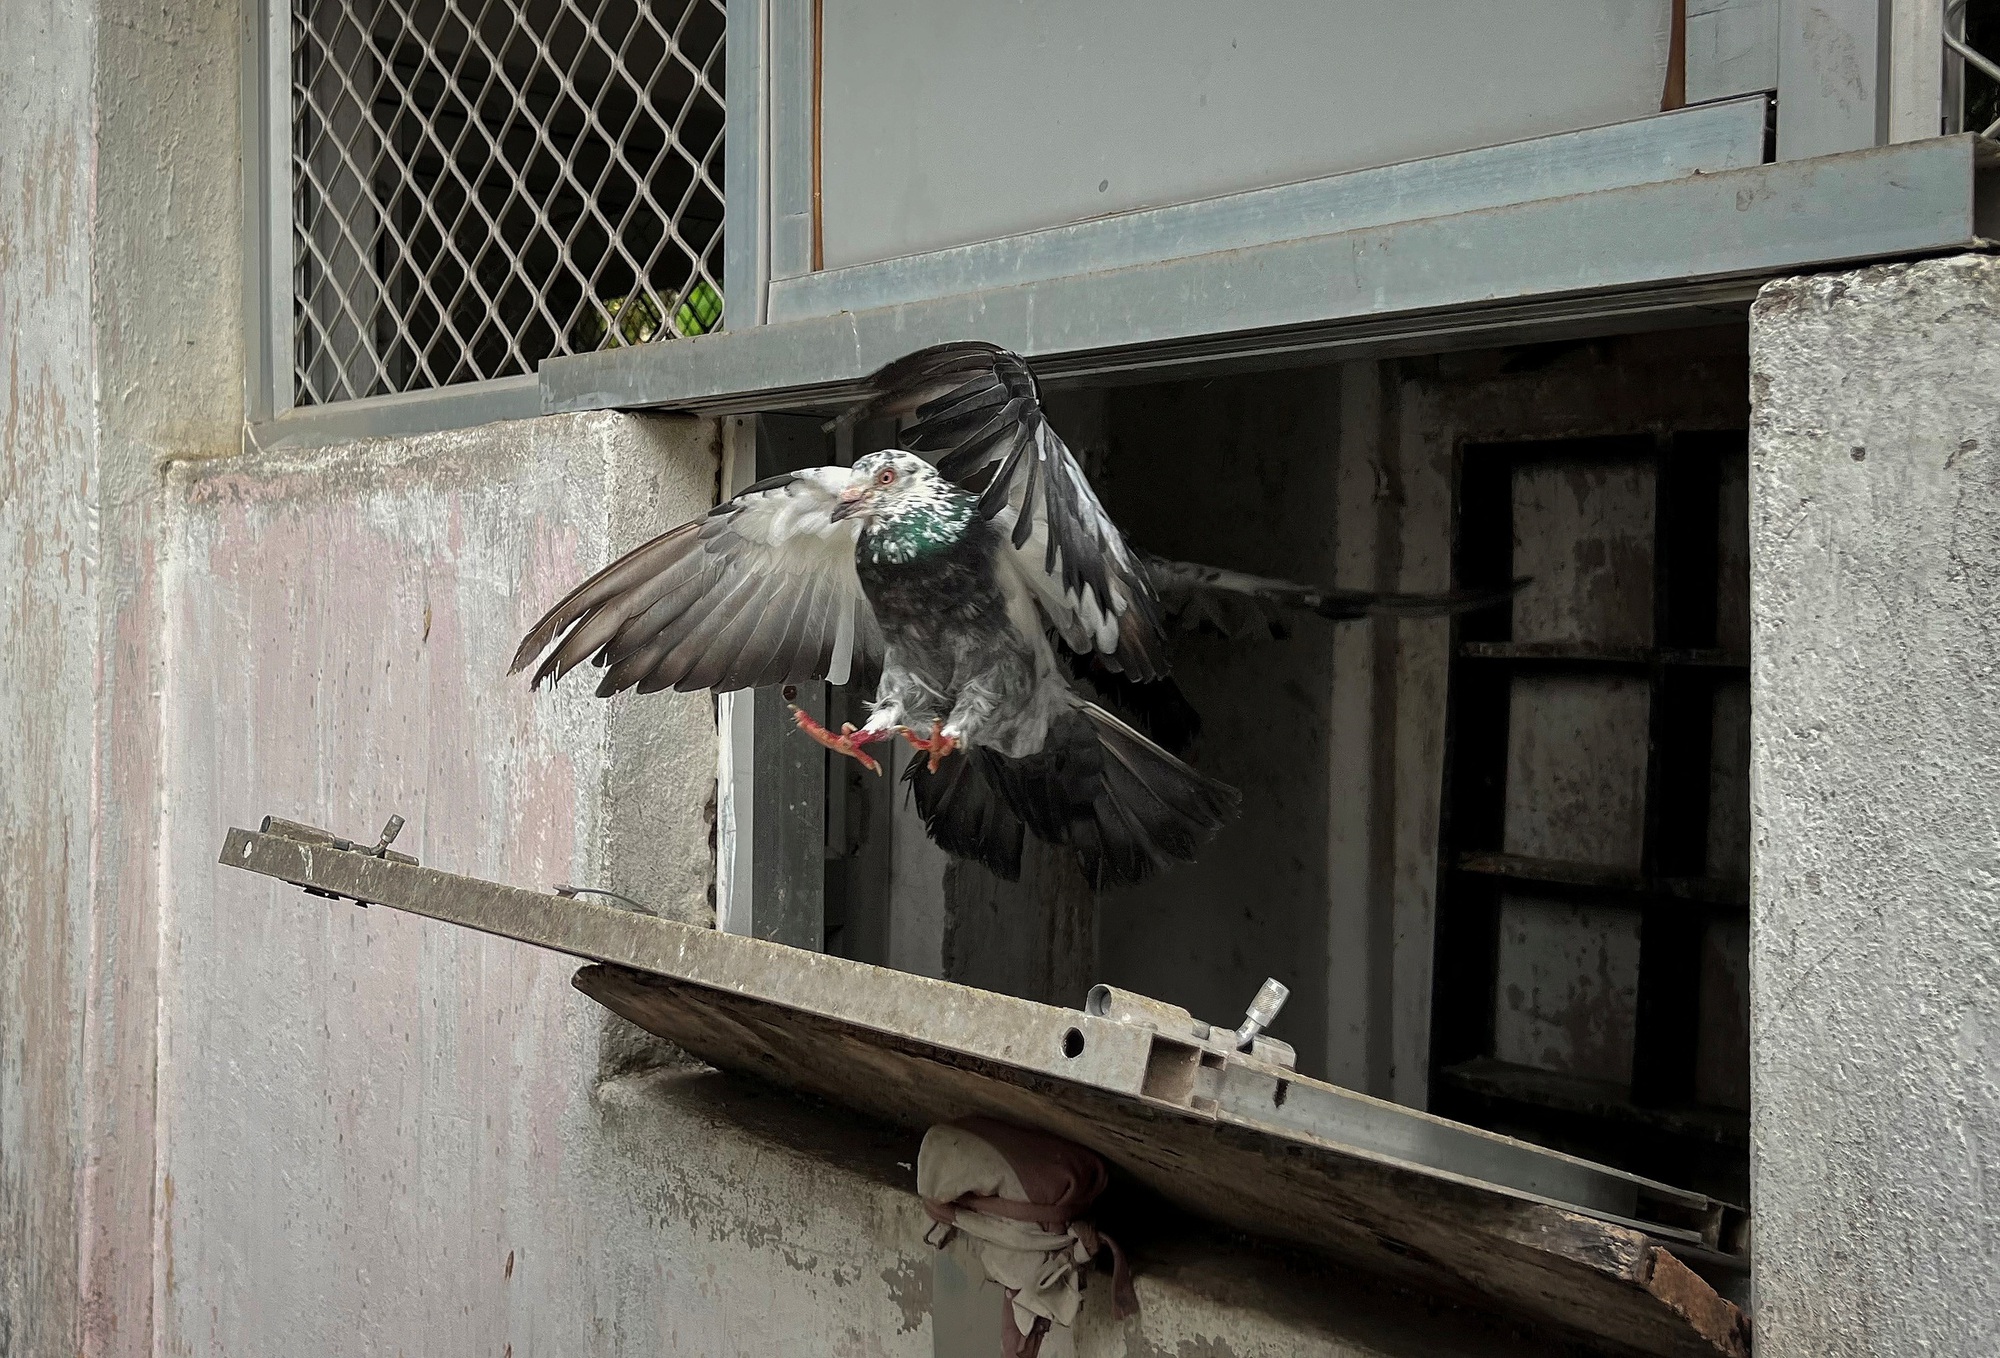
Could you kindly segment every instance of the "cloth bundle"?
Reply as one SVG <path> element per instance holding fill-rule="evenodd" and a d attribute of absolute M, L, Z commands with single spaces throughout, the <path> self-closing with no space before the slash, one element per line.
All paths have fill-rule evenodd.
<path fill-rule="evenodd" d="M 1005 1358 L 1035 1358 L 1051 1324 L 1072 1325 L 1079 1307 L 1086 1269 L 1100 1250 L 1109 1249 L 1113 1260 L 1114 1314 L 1122 1319 L 1138 1309 L 1122 1250 L 1082 1215 L 1109 1183 L 1107 1168 L 1095 1153 L 1060 1138 L 982 1117 L 970 1117 L 930 1127 L 921 1146 L 917 1168 L 919 1192 L 932 1223 L 925 1240 L 941 1249 L 961 1232 L 986 1272 L 1006 1293 L 1002 1339 Z"/>

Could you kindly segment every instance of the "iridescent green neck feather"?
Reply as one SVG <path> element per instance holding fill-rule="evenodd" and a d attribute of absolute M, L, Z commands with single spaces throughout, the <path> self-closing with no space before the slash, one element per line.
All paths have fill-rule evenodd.
<path fill-rule="evenodd" d="M 963 538 L 976 513 L 976 497 L 940 487 L 940 493 L 912 495 L 891 512 L 880 516 L 859 536 L 859 555 L 873 564 L 902 564 L 933 556 L 953 546 Z"/>

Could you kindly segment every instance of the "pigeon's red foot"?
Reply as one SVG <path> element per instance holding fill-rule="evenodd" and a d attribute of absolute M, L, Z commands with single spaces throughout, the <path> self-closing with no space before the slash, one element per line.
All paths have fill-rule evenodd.
<path fill-rule="evenodd" d="M 928 768 L 931 773 L 936 773 L 943 758 L 960 748 L 952 737 L 942 733 L 941 723 L 934 721 L 931 734 L 928 738 L 920 738 L 908 728 L 901 728 L 903 736 L 912 747 L 928 754 Z"/>
<path fill-rule="evenodd" d="M 867 754 L 864 747 L 887 736 L 888 732 L 859 730 L 850 723 L 844 723 L 840 733 L 834 733 L 797 705 L 792 705 L 791 710 L 797 725 L 804 733 L 830 750 L 856 759 L 862 766 L 879 776 L 882 772 L 879 763 Z"/>

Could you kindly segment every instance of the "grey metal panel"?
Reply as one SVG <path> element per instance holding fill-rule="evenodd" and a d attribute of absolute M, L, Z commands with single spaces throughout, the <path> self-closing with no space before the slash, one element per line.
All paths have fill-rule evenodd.
<path fill-rule="evenodd" d="M 1756 165 L 1763 162 L 1768 99 L 1755 96 L 1599 127 L 1138 212 L 871 264 L 812 273 L 773 284 L 768 317 L 774 322 L 871 308 L 1361 228 Z"/>
<path fill-rule="evenodd" d="M 724 152 L 724 326 L 739 329 L 762 320 L 761 296 L 767 275 L 767 200 L 765 190 L 766 86 L 764 0 L 727 0 L 726 76 L 727 122 Z"/>
<path fill-rule="evenodd" d="M 770 70 L 767 88 L 769 97 L 771 278 L 783 278 L 806 272 L 812 267 L 812 216 L 813 132 L 812 75 L 813 63 L 812 20 L 813 0 L 768 0 Z"/>
<path fill-rule="evenodd" d="M 244 249 L 242 278 L 245 332 L 245 416 L 252 421 L 266 421 L 291 406 L 291 240 L 289 67 L 282 54 L 288 50 L 289 11 L 270 0 L 242 0 L 239 130 L 243 148 Z"/>
<path fill-rule="evenodd" d="M 1959 136 L 1472 212 L 688 340 L 546 362 L 541 369 L 544 410 L 653 407 L 720 410 L 814 405 L 842 399 L 877 365 L 925 344 L 980 337 L 1042 360 L 1050 375 L 1153 367 L 1232 352 L 1278 355 L 1313 347 L 1414 342 L 1445 348 L 1451 336 L 1606 315 L 1629 318 L 1746 297 L 1757 280 L 1835 263 L 1963 248 L 1975 243 L 1975 137 Z"/>
<path fill-rule="evenodd" d="M 231 829 L 217 861 L 316 891 L 403 910 L 564 953 L 751 998 L 1056 1079 L 1176 1106 L 1268 1133 L 1328 1142 L 1502 1193 L 1636 1224 L 1663 1238 L 1698 1244 L 1715 1227 L 1678 1224 L 1721 1207 L 1706 1196 L 1350 1091 L 1241 1055 L 1204 1057 L 1194 1044 L 1163 1040 L 1152 1027 L 998 994 L 597 903 L 500 885 L 373 855 L 368 848 L 334 848 L 325 832 L 267 820 L 265 832 Z M 1188 1080 L 1162 1078 L 1185 1056 Z M 1633 1216 L 1658 1209 L 1672 1217 L 1636 1223 Z"/>
<path fill-rule="evenodd" d="M 355 439 L 394 437 L 470 427 L 505 420 L 528 418 L 542 414 L 537 379 L 529 374 L 502 379 L 314 406 L 294 407 L 269 420 L 246 427 L 245 446 L 260 449 L 318 446 Z M 289 366 L 278 370 L 289 375 Z"/>
<path fill-rule="evenodd" d="M 1778 55 L 1777 154 L 1783 160 L 1820 156 L 1880 145 L 1887 140 L 1887 11 L 1890 0 L 1781 0 Z"/>
<path fill-rule="evenodd" d="M 245 332 L 245 416 L 252 421 L 269 420 L 292 406 L 291 378 L 293 335 L 292 260 L 290 6 L 277 0 L 242 0 L 239 130 L 243 147 L 244 256 L 242 277 Z"/>
<path fill-rule="evenodd" d="M 787 701 L 777 690 L 761 689 L 751 694 L 755 808 L 752 833 L 750 919 L 745 927 L 739 918 L 734 925 L 752 936 L 812 951 L 823 949 L 825 930 L 825 859 L 826 751 L 796 732 Z M 798 685 L 798 704 L 823 722 L 826 712 L 826 684 Z"/>
<path fill-rule="evenodd" d="M 1668 43 L 1669 0 L 1545 0 L 1531 4 L 1469 6 L 1450 0 L 1266 0 L 1219 9 L 1207 0 L 1155 0 L 1143 7 L 1072 0 L 1018 0 L 1011 4 L 910 4 L 903 0 L 851 0 L 825 9 L 823 102 L 825 262 L 841 267 L 1101 216 L 1628 119 L 1659 109 Z"/>
<path fill-rule="evenodd" d="M 1780 0 L 1688 0 L 1686 23 L 1686 96 L 1690 103 L 1727 98 L 1749 92 L 1775 89 L 1777 84 Z"/>
<path fill-rule="evenodd" d="M 1253 1057 L 1170 1040 L 1145 1024 L 1049 1006 L 579 900 L 569 900 L 397 862 L 267 822 L 267 833 L 230 830 L 219 861 L 326 895 L 371 902 L 607 964 L 582 969 L 572 982 L 583 993 L 698 1057 L 915 1129 L 976 1112 L 1059 1135 L 1098 1152 L 1123 1174 L 1183 1209 L 1247 1232 L 1315 1250 L 1343 1265 L 1429 1293 L 1612 1339 L 1619 1349 L 1675 1358 L 1746 1358 L 1744 1317 L 1680 1260 L 1736 1277 L 1749 1261 L 1745 1216 L 1719 1201 L 1328 1086 Z M 1481 1176 L 1529 1174 L 1561 1197 Z M 307 910 L 349 908 L 307 899 Z"/>
<path fill-rule="evenodd" d="M 736 934 L 752 933 L 754 928 L 753 889 L 757 809 L 755 768 L 756 726 L 754 689 L 716 695 L 717 736 L 716 927 Z M 740 492 L 757 479 L 757 438 L 762 419 L 753 415 L 722 419 L 723 461 L 719 491 L 724 498 Z"/>

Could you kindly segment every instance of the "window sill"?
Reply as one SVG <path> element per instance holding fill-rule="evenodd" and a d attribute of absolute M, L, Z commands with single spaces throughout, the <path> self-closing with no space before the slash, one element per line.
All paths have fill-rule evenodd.
<path fill-rule="evenodd" d="M 293 408 L 275 417 L 245 426 L 244 452 L 316 447 L 362 439 L 400 437 L 475 427 L 491 423 L 542 415 L 538 378 L 526 375 L 420 391 Z"/>

